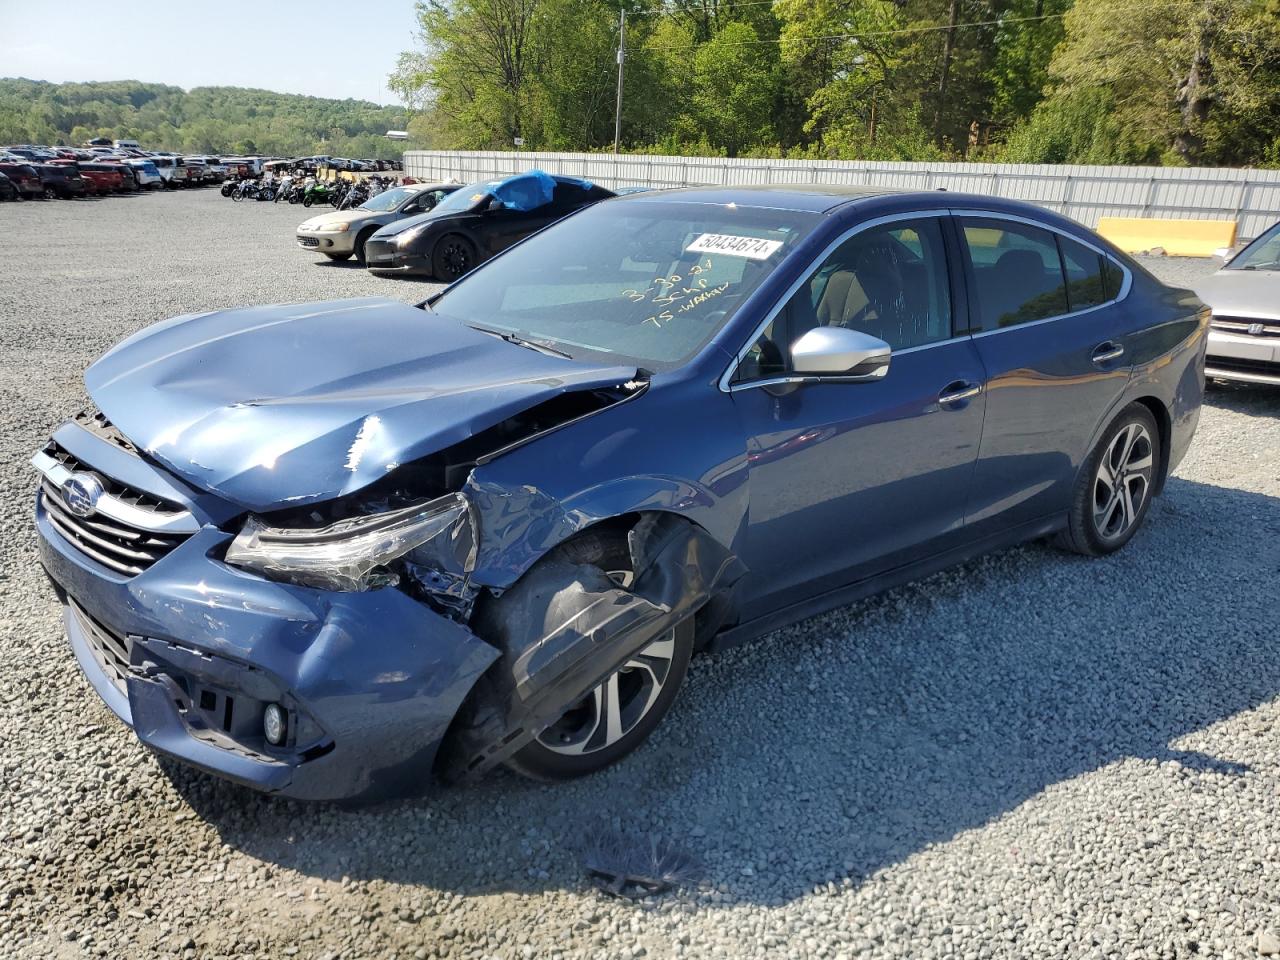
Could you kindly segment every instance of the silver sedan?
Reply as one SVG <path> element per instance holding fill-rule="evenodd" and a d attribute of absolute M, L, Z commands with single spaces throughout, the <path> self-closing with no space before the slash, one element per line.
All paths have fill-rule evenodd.
<path fill-rule="evenodd" d="M 393 188 L 376 195 L 354 209 L 325 213 L 307 220 L 297 228 L 296 239 L 299 247 L 321 253 L 332 260 L 347 260 L 354 254 L 364 263 L 364 242 L 381 227 L 400 219 L 429 211 L 448 194 L 458 189 L 461 184 L 440 182 L 412 184 Z"/>
<path fill-rule="evenodd" d="M 1196 286 L 1196 294 L 1211 307 L 1213 315 L 1207 352 L 1206 377 L 1280 386 L 1280 223 L 1277 223 L 1224 263 L 1221 269 Z"/>

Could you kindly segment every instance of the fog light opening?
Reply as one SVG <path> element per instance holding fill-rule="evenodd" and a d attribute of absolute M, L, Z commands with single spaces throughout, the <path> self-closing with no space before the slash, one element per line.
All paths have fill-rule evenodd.
<path fill-rule="evenodd" d="M 267 705 L 264 712 L 263 725 L 265 738 L 270 744 L 278 746 L 284 743 L 287 733 L 287 715 L 285 711 L 279 704 L 272 703 Z"/>

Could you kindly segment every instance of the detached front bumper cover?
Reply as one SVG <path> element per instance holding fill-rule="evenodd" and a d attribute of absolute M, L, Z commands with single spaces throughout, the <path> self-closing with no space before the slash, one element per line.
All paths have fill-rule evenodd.
<path fill-rule="evenodd" d="M 502 657 L 481 679 L 455 727 L 441 770 L 452 779 L 474 779 L 521 749 L 635 653 L 697 612 L 713 595 L 731 587 L 746 570 L 739 561 L 705 531 L 672 514 L 645 516 L 628 535 L 635 579 L 630 590 L 617 587 L 598 567 L 571 563 L 553 552 L 502 596 L 476 609 L 475 632 L 502 652 Z"/>

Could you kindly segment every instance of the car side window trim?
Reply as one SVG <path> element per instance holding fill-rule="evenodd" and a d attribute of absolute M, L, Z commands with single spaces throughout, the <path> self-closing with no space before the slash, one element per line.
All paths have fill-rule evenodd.
<path fill-rule="evenodd" d="M 975 208 L 953 209 L 947 211 L 955 220 L 961 240 L 965 260 L 964 267 L 966 274 L 971 274 L 972 266 L 967 247 L 963 240 L 963 220 L 967 218 L 996 219 L 1028 225 L 1074 241 L 1096 252 L 1111 266 L 1121 271 L 1123 277 L 1120 289 L 1115 297 L 1096 305 L 1011 326 L 973 332 L 969 335 L 976 339 L 1033 327 L 1071 317 L 1079 316 L 1120 303 L 1128 296 L 1132 286 L 1132 275 L 1130 270 L 1106 250 L 1087 240 L 1049 223 L 1006 213 Z M 970 301 L 970 316 L 974 314 L 973 305 Z M 1062 269 L 1062 256 L 1059 250 L 1059 264 Z"/>
<path fill-rule="evenodd" d="M 831 241 L 821 253 L 812 259 L 812 269 L 808 269 L 784 291 L 733 358 L 719 379 L 718 386 L 722 392 L 728 393 L 775 384 L 813 382 L 820 378 L 810 376 L 791 375 L 734 383 L 733 379 L 739 366 L 754 345 L 803 285 L 807 283 L 841 245 L 858 234 L 885 224 L 902 221 L 949 217 L 949 211 L 943 208 L 897 213 L 871 219 L 853 226 Z M 943 345 L 965 337 L 955 335 L 955 307 L 953 303 L 951 312 L 953 336 L 948 339 L 894 351 L 895 356 Z M 839 381 L 839 377 L 821 377 L 823 381 Z M 948 263 L 943 266 L 951 273 L 956 268 Z M 954 289 L 949 280 L 948 290 L 954 297 Z M 950 253 L 944 241 L 944 253 Z"/>

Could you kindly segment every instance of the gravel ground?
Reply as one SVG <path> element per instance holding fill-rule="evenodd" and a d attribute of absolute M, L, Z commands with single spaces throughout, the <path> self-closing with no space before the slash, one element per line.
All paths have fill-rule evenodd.
<path fill-rule="evenodd" d="M 1135 541 L 1117 557 L 1095 562 L 1025 545 L 781 631 L 745 649 L 696 661 L 675 711 L 649 744 L 621 766 L 571 786 L 539 786 L 505 774 L 424 800 L 355 811 L 272 800 L 157 761 L 98 702 L 65 647 L 55 602 L 35 562 L 28 455 L 83 401 L 82 367 L 119 337 L 170 315 L 231 305 L 374 294 L 420 300 L 426 284 L 374 279 L 356 267 L 317 265 L 291 241 L 301 209 L 229 201 L 211 192 L 0 206 L 0 441 L 0 632 L 5 664 L 0 676 L 0 954 L 23 957 L 855 957 L 1251 957 L 1270 950 L 1280 929 L 1280 643 L 1280 391 L 1222 388 L 1210 394 L 1195 445 Z M 702 862 L 701 881 L 638 903 L 597 893 L 577 865 L 587 835 L 600 830 L 659 837 Z M 1207 270 L 1204 262 L 1153 260 L 1155 272 L 1183 283 Z"/>

